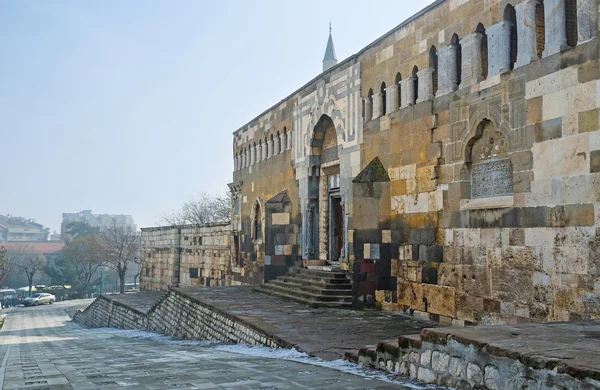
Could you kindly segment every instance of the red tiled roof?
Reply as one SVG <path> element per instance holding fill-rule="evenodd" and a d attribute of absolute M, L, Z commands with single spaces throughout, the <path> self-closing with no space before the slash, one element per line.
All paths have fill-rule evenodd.
<path fill-rule="evenodd" d="M 65 244 L 62 242 L 8 242 L 4 243 L 0 242 L 0 247 L 5 247 L 8 251 L 15 250 L 22 247 L 29 247 L 33 248 L 38 252 L 44 254 L 50 254 L 59 252 L 64 248 Z"/>

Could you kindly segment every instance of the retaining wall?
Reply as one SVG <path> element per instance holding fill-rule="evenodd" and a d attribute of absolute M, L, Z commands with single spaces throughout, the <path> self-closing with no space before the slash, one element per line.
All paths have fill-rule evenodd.
<path fill-rule="evenodd" d="M 168 335 L 180 339 L 187 339 L 217 341 L 263 346 L 273 348 L 292 348 L 294 345 L 276 336 L 262 330 L 234 316 L 228 314 L 212 306 L 181 293 L 175 289 L 171 289 L 168 293 L 158 300 L 150 310 L 146 313 L 134 309 L 112 299 L 102 296 L 97 299 L 83 311 L 79 311 L 73 316 L 73 321 L 92 327 L 112 327 L 122 329 L 138 329 Z"/>

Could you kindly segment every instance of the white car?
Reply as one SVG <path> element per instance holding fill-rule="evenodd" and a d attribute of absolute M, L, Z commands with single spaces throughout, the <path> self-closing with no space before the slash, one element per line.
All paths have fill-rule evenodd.
<path fill-rule="evenodd" d="M 46 293 L 36 293 L 31 296 L 23 300 L 23 305 L 26 306 L 36 306 L 42 304 L 52 304 L 56 301 L 56 297 L 54 295 Z"/>

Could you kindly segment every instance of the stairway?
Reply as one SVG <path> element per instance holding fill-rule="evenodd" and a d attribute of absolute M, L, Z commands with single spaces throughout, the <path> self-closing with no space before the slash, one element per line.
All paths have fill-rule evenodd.
<path fill-rule="evenodd" d="M 295 268 L 294 271 L 284 276 L 280 276 L 254 290 L 257 292 L 300 303 L 314 308 L 321 307 L 347 309 L 351 309 L 352 305 L 352 283 L 347 278 L 344 272 L 339 272 L 316 269 Z"/>

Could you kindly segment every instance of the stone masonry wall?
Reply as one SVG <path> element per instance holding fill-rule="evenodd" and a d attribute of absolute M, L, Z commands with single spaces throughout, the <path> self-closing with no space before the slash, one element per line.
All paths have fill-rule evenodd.
<path fill-rule="evenodd" d="M 85 310 L 76 312 L 72 319 L 76 322 L 82 323 L 88 326 L 96 328 L 111 327 L 121 329 L 146 329 L 147 319 L 145 314 L 104 296 L 100 296 L 89 306 Z"/>
<path fill-rule="evenodd" d="M 172 286 L 214 286 L 231 285 L 232 279 L 232 240 L 231 225 L 227 223 L 202 226 L 180 226 L 149 228 L 142 229 L 142 237 L 140 285 L 142 290 L 166 290 Z"/>
<path fill-rule="evenodd" d="M 492 390 L 513 389 L 597 389 L 600 385 L 600 381 L 584 374 L 580 376 L 570 372 L 564 372 L 552 366 L 547 367 L 535 361 L 535 357 L 529 357 L 525 364 L 514 356 L 497 356 L 470 344 L 464 344 L 456 340 L 452 340 L 442 343 L 421 342 L 418 337 L 410 338 L 400 337 L 401 346 L 384 343 L 379 343 L 376 350 L 361 349 L 358 359 L 359 364 L 367 367 L 380 369 L 424 382 L 463 390 L 478 389 Z"/>
<path fill-rule="evenodd" d="M 238 318 L 227 314 L 207 304 L 172 289 L 160 299 L 156 303 L 146 314 L 139 312 L 132 308 L 103 296 L 99 297 L 83 311 L 79 311 L 73 316 L 73 321 L 92 327 L 112 327 L 122 329 L 138 329 L 168 335 L 180 339 L 188 339 L 227 342 L 263 346 L 273 348 L 292 348 L 293 346 L 281 339 L 251 325 Z"/>

